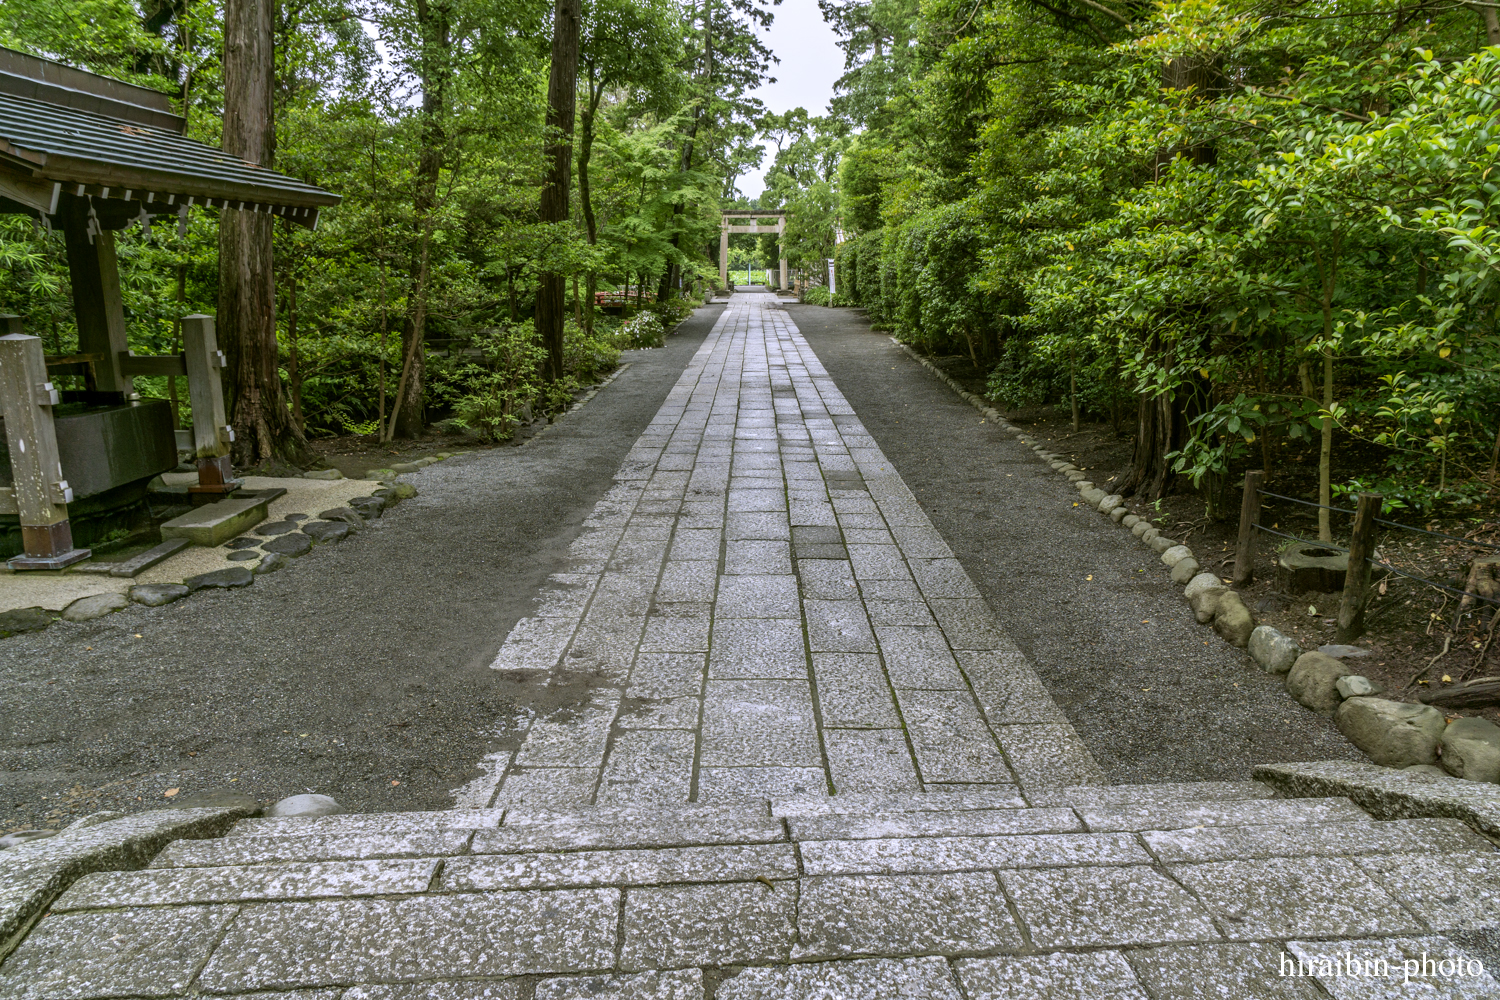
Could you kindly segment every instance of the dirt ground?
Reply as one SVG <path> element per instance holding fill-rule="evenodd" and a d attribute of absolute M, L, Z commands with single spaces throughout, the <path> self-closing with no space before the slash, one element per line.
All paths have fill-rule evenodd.
<path fill-rule="evenodd" d="M 1481 604 L 1455 624 L 1458 597 L 1422 583 L 1391 574 L 1378 584 L 1366 612 L 1367 633 L 1356 642 L 1371 655 L 1349 660 L 1352 667 L 1386 690 L 1385 697 L 1415 702 L 1422 690 L 1500 674 L 1499 613 Z M 1134 415 L 1126 414 L 1117 433 L 1109 422 L 1084 421 L 1075 433 L 1066 405 L 1001 410 L 1012 423 L 1026 428 L 1105 487 L 1129 470 Z M 1274 626 L 1307 648 L 1334 642 L 1340 593 L 1287 593 L 1275 580 L 1274 561 L 1283 539 L 1261 535 L 1253 583 L 1241 589 L 1258 622 Z M 1138 516 L 1150 518 L 1165 534 L 1191 545 L 1207 569 L 1226 577 L 1232 573 L 1238 529 L 1239 489 L 1231 490 L 1221 518 L 1209 518 L 1203 495 L 1184 485 L 1155 503 L 1127 496 L 1126 503 Z M 1405 572 L 1462 590 L 1470 560 L 1496 550 L 1385 528 L 1377 538 L 1377 553 Z M 1493 496 L 1487 508 L 1425 518 L 1387 512 L 1384 519 L 1500 546 L 1500 496 Z M 1264 488 L 1288 497 L 1317 498 L 1317 458 L 1314 445 L 1303 454 L 1288 447 L 1276 455 L 1277 465 Z M 1280 501 L 1267 501 L 1261 519 L 1275 530 L 1310 540 L 1317 539 L 1317 510 Z M 970 392 L 985 394 L 985 372 L 964 356 L 943 356 L 931 359 Z M 1335 514 L 1332 527 L 1335 543 L 1347 544 L 1350 517 Z M 1449 714 L 1479 715 L 1500 724 L 1500 708 Z M 1335 467 L 1335 479 L 1357 476 L 1372 470 Z M 1349 505 L 1336 499 L 1333 507 Z"/>

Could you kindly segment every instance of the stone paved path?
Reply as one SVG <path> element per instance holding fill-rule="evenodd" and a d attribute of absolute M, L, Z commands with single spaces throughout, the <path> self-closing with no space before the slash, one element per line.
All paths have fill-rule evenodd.
<path fill-rule="evenodd" d="M 1021 788 L 1102 783 L 1101 771 L 918 505 L 772 294 L 738 293 L 628 457 L 571 551 L 569 571 L 555 576 L 536 613 L 513 630 L 492 666 L 597 684 L 589 705 L 535 720 L 519 752 L 489 760 L 489 775 L 462 791 L 458 805 L 734 801 L 750 796 Z"/>
<path fill-rule="evenodd" d="M 1500 861 L 1493 844 L 1454 818 L 1376 819 L 1344 797 L 1280 799 L 1256 782 L 1103 787 L 1095 765 L 785 316 L 766 296 L 739 295 L 639 443 L 534 616 L 517 626 L 494 666 L 537 680 L 593 686 L 586 705 L 535 719 L 519 751 L 496 756 L 453 811 L 240 821 L 223 838 L 173 841 L 142 871 L 101 871 L 75 880 L 34 924 L 1 946 L 0 997 L 28 1000 L 244 995 L 270 1000 L 1102 1000 L 1500 998 L 1500 983 L 1475 963 L 1500 920 Z M 0 854 L 0 912 L 21 893 L 56 892 L 44 882 L 75 838 L 104 837 L 107 824 Z"/>

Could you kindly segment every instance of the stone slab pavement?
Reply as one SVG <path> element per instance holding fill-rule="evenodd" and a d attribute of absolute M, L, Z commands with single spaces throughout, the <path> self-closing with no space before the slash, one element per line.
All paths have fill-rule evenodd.
<path fill-rule="evenodd" d="M 767 295 L 737 294 L 625 461 L 532 614 L 515 625 L 492 664 L 495 671 L 590 694 L 534 716 L 518 749 L 492 754 L 452 810 L 239 820 L 224 836 L 172 841 L 142 869 L 88 873 L 52 890 L 36 880 L 72 834 L 7 850 L 0 873 L 51 892 L 45 913 L 0 943 L 0 997 L 22 1000 L 242 996 L 279 1000 L 1086 1000 L 1500 998 L 1500 983 L 1487 971 L 1500 925 L 1500 857 L 1491 841 L 1455 817 L 1376 818 L 1353 799 L 1315 788 L 1306 798 L 1276 799 L 1270 785 L 1247 781 L 1111 786 L 782 309 Z"/>
<path fill-rule="evenodd" d="M 490 755 L 485 774 L 460 791 L 458 805 L 733 801 L 775 795 L 1029 789 L 1104 782 L 1101 770 L 945 543 L 772 294 L 737 293 L 633 448 L 531 615 L 513 629 L 491 665 L 495 670 L 590 685 L 588 701 L 536 717 L 518 750 Z"/>

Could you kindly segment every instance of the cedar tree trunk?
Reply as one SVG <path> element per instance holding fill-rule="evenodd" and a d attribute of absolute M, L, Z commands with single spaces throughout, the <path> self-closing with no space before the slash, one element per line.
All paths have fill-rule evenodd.
<path fill-rule="evenodd" d="M 306 440 L 289 413 L 280 378 L 275 323 L 275 282 L 272 243 L 272 215 L 224 208 L 221 212 L 219 248 L 219 289 L 216 323 L 218 340 L 227 355 L 226 390 L 235 438 L 234 463 L 243 468 L 276 458 L 296 462 L 305 456 Z M 223 71 L 224 89 L 223 151 L 255 165 L 270 167 L 274 161 L 273 78 L 273 0 L 228 0 L 225 10 Z"/>
<path fill-rule="evenodd" d="M 544 223 L 566 222 L 570 217 L 570 198 L 581 10 L 580 0 L 556 0 L 546 123 L 545 161 L 547 165 L 539 208 L 539 220 Z M 546 376 L 551 382 L 563 378 L 563 340 L 566 311 L 565 293 L 566 275 L 545 271 L 540 276 L 535 313 L 535 327 L 538 340 L 548 353 Z"/>

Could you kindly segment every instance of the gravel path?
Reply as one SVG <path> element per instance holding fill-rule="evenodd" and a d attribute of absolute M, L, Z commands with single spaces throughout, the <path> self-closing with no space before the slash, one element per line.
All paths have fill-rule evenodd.
<path fill-rule="evenodd" d="M 1083 504 L 1066 481 L 992 424 L 851 310 L 792 305 L 788 311 L 838 386 L 984 595 L 1004 628 L 1031 658 L 1034 667 L 1106 773 L 1116 783 L 1245 779 L 1256 763 L 1363 758 L 1330 724 L 1292 701 L 1280 683 L 1194 620 L 1158 558 L 1125 531 Z"/>
<path fill-rule="evenodd" d="M 354 539 L 316 552 L 241 592 L 203 592 L 161 609 L 136 606 L 84 625 L 58 622 L 45 631 L 0 641 L 0 689 L 5 691 L 0 738 L 0 831 L 54 824 L 100 809 L 135 809 L 166 804 L 165 791 L 237 788 L 266 801 L 311 789 L 332 794 L 353 811 L 445 808 L 485 754 L 505 745 L 532 716 L 578 694 L 521 682 L 485 668 L 568 546 L 720 312 L 717 306 L 700 309 L 664 349 L 627 353 L 632 366 L 583 408 L 519 449 L 499 449 L 450 460 L 407 478 L 421 491 Z"/>

